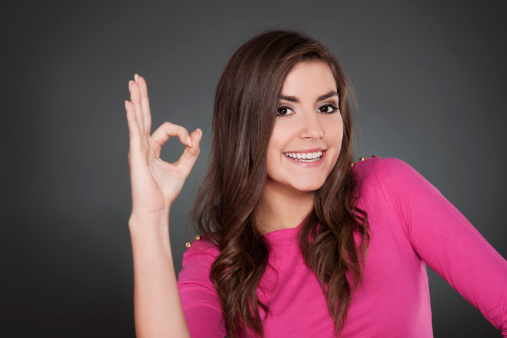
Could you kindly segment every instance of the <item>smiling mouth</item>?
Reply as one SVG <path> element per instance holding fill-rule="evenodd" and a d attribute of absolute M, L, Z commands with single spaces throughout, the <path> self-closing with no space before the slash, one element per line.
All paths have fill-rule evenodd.
<path fill-rule="evenodd" d="M 300 162 L 315 162 L 321 159 L 323 154 L 323 151 L 316 151 L 318 152 L 300 153 L 283 153 L 287 158 Z"/>

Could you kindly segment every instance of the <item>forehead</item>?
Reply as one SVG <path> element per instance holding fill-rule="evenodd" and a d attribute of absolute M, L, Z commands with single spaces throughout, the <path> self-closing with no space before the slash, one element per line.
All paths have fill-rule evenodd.
<path fill-rule="evenodd" d="M 321 95 L 333 90 L 337 92 L 337 85 L 333 74 L 328 64 L 321 61 L 306 61 L 296 64 L 290 71 L 285 80 L 282 90 L 282 95 L 297 95 L 299 96 L 305 94 L 310 95 L 312 94 Z"/>

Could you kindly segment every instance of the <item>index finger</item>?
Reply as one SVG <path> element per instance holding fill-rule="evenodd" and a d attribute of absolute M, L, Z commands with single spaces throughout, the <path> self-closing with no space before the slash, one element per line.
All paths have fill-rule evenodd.
<path fill-rule="evenodd" d="M 178 137 L 183 144 L 189 147 L 192 147 L 192 139 L 191 141 L 188 131 L 184 127 L 167 122 L 165 122 L 152 134 L 151 139 L 157 143 L 161 148 L 165 144 L 170 137 L 178 136 Z"/>

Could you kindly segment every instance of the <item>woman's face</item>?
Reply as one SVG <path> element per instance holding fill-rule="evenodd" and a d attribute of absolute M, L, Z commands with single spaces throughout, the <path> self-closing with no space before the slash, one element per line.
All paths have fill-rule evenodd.
<path fill-rule="evenodd" d="M 289 73 L 282 88 L 274 129 L 270 139 L 267 151 L 267 179 L 266 184 L 303 191 L 315 191 L 321 187 L 337 162 L 341 147 L 343 132 L 343 122 L 339 108 L 339 101 L 336 82 L 328 65 L 319 61 L 298 63 Z"/>

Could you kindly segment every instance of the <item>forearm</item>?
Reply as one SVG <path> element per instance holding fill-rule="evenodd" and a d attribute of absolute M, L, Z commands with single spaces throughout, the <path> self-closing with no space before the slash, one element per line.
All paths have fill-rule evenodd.
<path fill-rule="evenodd" d="M 169 230 L 168 213 L 162 213 L 158 215 L 132 215 L 129 221 L 133 252 L 134 272 L 134 291 L 135 321 L 137 337 L 182 337 L 189 336 L 188 330 L 180 300 L 169 238 Z"/>

